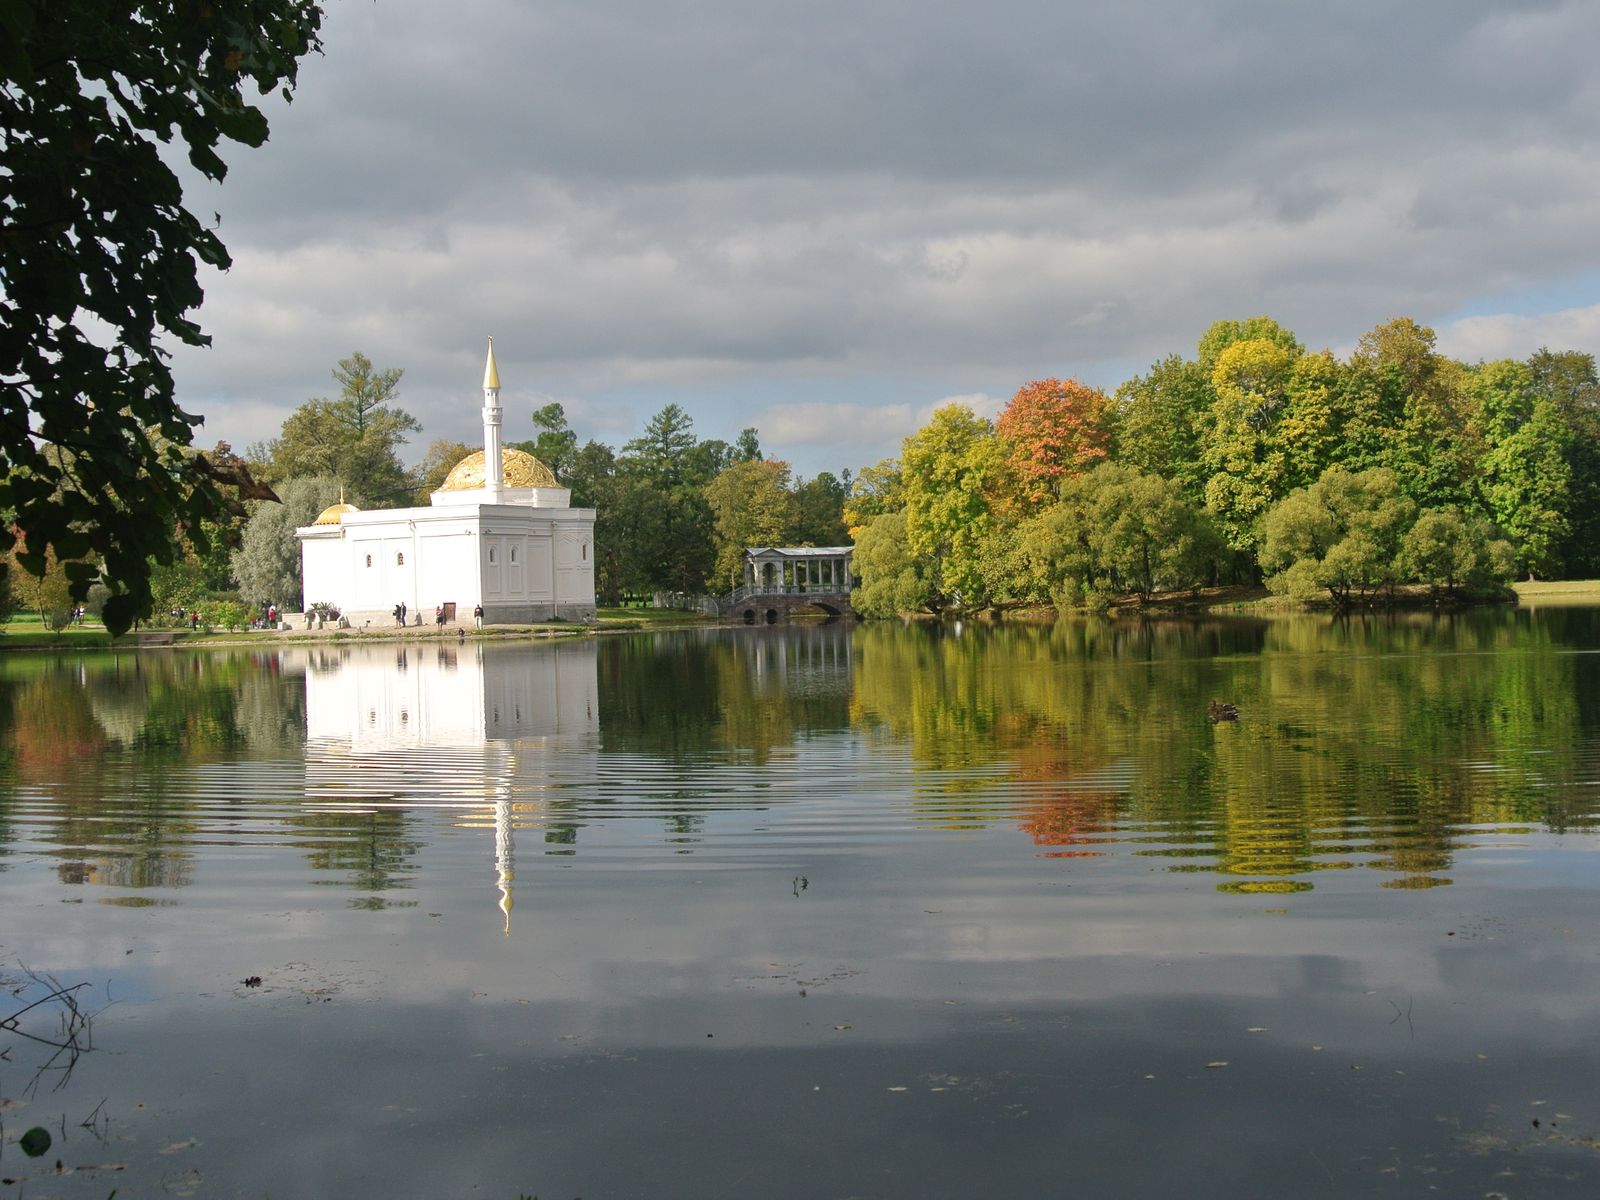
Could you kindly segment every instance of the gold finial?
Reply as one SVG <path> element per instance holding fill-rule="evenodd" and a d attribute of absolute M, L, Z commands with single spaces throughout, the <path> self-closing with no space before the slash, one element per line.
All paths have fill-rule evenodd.
<path fill-rule="evenodd" d="M 488 339 L 488 351 L 483 384 L 484 389 L 497 390 L 501 387 L 493 351 L 493 340 L 491 335 Z"/>

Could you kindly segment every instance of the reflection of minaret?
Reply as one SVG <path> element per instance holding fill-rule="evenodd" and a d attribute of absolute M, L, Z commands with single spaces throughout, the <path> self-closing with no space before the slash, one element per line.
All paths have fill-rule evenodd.
<path fill-rule="evenodd" d="M 514 844 L 514 829 L 512 819 L 512 802 L 503 799 L 495 801 L 495 861 L 497 876 L 497 885 L 501 895 L 499 905 L 505 917 L 504 932 L 509 935 L 510 916 L 513 905 L 512 886 L 515 877 Z"/>
<path fill-rule="evenodd" d="M 494 830 L 494 866 L 504 929 L 508 935 L 515 875 L 514 828 L 549 830 L 553 777 L 588 779 L 596 774 L 598 687 L 596 646 L 589 638 L 540 645 L 411 647 L 400 660 L 391 649 L 345 647 L 306 655 L 305 796 L 315 807 L 346 812 L 446 809 L 461 813 L 451 823 L 462 829 Z"/>

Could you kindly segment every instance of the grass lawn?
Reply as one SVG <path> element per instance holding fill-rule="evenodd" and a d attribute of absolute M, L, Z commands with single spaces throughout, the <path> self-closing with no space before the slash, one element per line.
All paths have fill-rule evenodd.
<path fill-rule="evenodd" d="M 653 628 L 713 623 L 713 618 L 703 614 L 677 610 L 635 607 L 599 607 L 597 611 L 597 624 L 603 628 Z"/>
<path fill-rule="evenodd" d="M 1527 605 L 1551 605 L 1570 604 L 1575 605 L 1600 604 L 1600 580 L 1577 580 L 1573 581 L 1531 581 L 1512 584 L 1520 603 Z"/>
<path fill-rule="evenodd" d="M 112 643 L 109 633 L 97 622 L 91 622 L 86 616 L 84 625 L 69 625 L 65 630 L 55 631 L 46 629 L 41 618 L 35 613 L 16 613 L 8 620 L 0 623 L 0 650 L 48 648 L 96 649 L 109 647 Z"/>

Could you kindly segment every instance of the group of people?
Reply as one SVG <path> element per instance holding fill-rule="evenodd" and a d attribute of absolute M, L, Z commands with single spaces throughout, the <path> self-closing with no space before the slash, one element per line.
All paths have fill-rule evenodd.
<path fill-rule="evenodd" d="M 396 620 L 398 626 L 402 627 L 406 626 L 409 610 L 407 604 L 403 600 L 394 606 L 392 613 Z M 436 605 L 435 616 L 436 626 L 442 629 L 446 621 L 446 609 L 444 604 Z M 473 614 L 476 628 L 482 628 L 484 615 L 482 603 L 475 605 Z M 420 616 L 418 621 L 420 625 Z"/>

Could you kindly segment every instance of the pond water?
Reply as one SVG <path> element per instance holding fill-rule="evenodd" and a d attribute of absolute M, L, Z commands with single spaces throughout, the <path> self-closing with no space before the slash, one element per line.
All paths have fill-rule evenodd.
<path fill-rule="evenodd" d="M 1054 628 L 838 626 L 693 631 L 531 645 L 348 644 L 253 652 L 0 657 L 0 1018 L 0 1198 L 140 1196 L 832 1197 L 1115 1196 L 1593 1196 L 1600 1171 L 1600 610 L 1575 608 L 1357 620 L 1066 621 Z M 53 1144 L 29 1158 L 21 1139 L 39 1126 Z M 1211 722 L 1208 702 L 1236 704 L 1238 720 Z"/>

